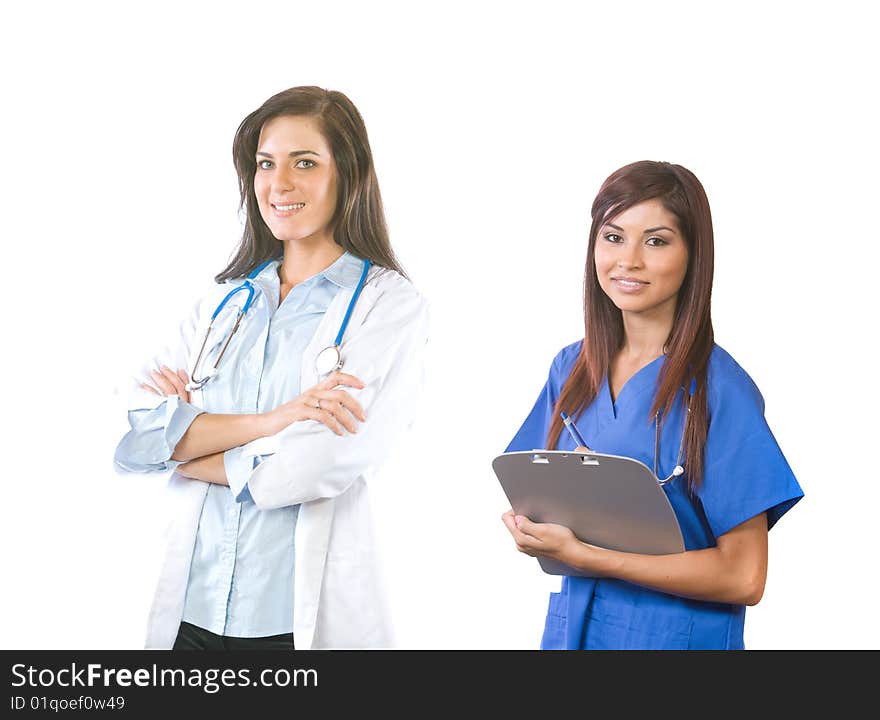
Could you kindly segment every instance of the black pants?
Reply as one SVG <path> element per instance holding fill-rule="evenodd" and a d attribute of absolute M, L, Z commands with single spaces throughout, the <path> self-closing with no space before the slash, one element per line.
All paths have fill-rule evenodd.
<path fill-rule="evenodd" d="M 243 638 L 217 635 L 204 629 L 186 622 L 181 622 L 173 650 L 294 650 L 294 641 L 292 633 L 256 638 Z"/>

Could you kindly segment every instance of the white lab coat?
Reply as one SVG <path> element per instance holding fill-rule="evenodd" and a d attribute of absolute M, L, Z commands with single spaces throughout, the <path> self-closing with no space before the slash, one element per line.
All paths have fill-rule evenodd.
<path fill-rule="evenodd" d="M 424 357 L 429 321 L 428 303 L 407 280 L 394 271 L 373 267 L 354 309 L 343 342 L 344 371 L 358 377 L 367 385 L 363 390 L 348 389 L 364 407 L 367 418 L 354 434 L 337 435 L 316 421 L 297 421 L 275 436 L 259 439 L 243 447 L 246 457 L 274 453 L 253 471 L 248 486 L 255 504 L 262 509 L 301 503 L 295 531 L 295 560 L 293 633 L 297 649 L 393 647 L 394 639 L 375 545 L 367 488 L 413 421 L 424 378 Z M 201 509 L 209 484 L 172 474 L 168 484 L 173 510 L 166 534 L 166 549 L 149 617 L 146 644 L 147 649 L 171 649 L 182 617 L 188 577 Z M 190 370 L 212 312 L 231 286 L 227 284 L 215 287 L 182 325 L 179 340 L 153 361 Z M 315 356 L 334 341 L 353 292 L 344 289 L 335 296 L 304 353 L 301 372 L 301 389 L 316 385 Z M 154 406 L 162 400 L 134 387 L 130 409 Z M 191 395 L 192 405 L 201 406 L 201 391 Z"/>

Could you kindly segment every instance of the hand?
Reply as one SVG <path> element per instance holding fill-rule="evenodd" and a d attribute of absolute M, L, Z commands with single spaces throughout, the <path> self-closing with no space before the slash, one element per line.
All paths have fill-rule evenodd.
<path fill-rule="evenodd" d="M 518 550 L 533 557 L 542 556 L 563 561 L 575 544 L 580 542 L 570 529 L 561 525 L 548 523 L 534 523 L 524 516 L 515 514 L 512 509 L 502 515 L 502 520 L 513 537 Z"/>
<path fill-rule="evenodd" d="M 190 402 L 190 394 L 185 387 L 189 380 L 188 374 L 183 369 L 179 369 L 176 373 L 166 366 L 162 365 L 159 372 L 150 370 L 150 375 L 156 386 L 152 386 L 146 383 L 140 383 L 141 387 L 155 394 L 167 396 L 178 395 L 181 400 L 188 403 Z"/>
<path fill-rule="evenodd" d="M 585 446 L 579 446 L 575 448 L 574 452 L 579 453 L 592 453 L 593 451 L 589 448 Z"/>
<path fill-rule="evenodd" d="M 266 434 L 271 435 L 279 432 L 294 422 L 305 420 L 314 420 L 324 424 L 338 435 L 343 435 L 343 427 L 351 433 L 357 432 L 356 420 L 365 421 L 366 417 L 362 407 L 348 392 L 336 388 L 340 386 L 362 389 L 366 386 L 355 376 L 336 371 L 293 400 L 279 406 L 273 410 L 263 414 L 266 424 Z"/>

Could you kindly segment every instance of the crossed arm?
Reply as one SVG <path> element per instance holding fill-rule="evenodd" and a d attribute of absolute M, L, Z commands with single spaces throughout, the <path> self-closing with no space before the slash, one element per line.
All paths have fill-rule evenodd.
<path fill-rule="evenodd" d="M 362 407 L 348 392 L 334 388 L 345 387 L 364 388 L 363 383 L 353 375 L 337 372 L 328 377 L 296 398 L 268 412 L 251 414 L 222 414 L 202 413 L 195 418 L 173 451 L 172 459 L 186 461 L 177 467 L 177 473 L 188 478 L 217 484 L 228 485 L 224 463 L 224 452 L 259 438 L 275 434 L 294 422 L 305 420 L 316 420 L 326 425 L 338 435 L 343 435 L 343 428 L 353 433 L 357 432 L 357 421 L 367 420 Z M 150 375 L 155 386 L 142 382 L 142 388 L 159 395 L 177 395 L 186 402 L 190 402 L 190 395 L 185 386 L 190 380 L 183 369 L 176 372 L 163 365 L 159 371 L 151 371 Z"/>

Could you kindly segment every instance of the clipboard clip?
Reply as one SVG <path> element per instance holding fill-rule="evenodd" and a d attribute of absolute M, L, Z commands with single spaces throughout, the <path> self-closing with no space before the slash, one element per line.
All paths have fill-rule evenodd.
<path fill-rule="evenodd" d="M 581 465 L 598 466 L 600 465 L 600 461 L 598 457 L 589 454 L 571 453 L 567 453 L 561 456 L 567 458 L 569 454 L 580 458 Z M 530 455 L 531 464 L 550 464 L 550 458 L 536 451 Z"/>

